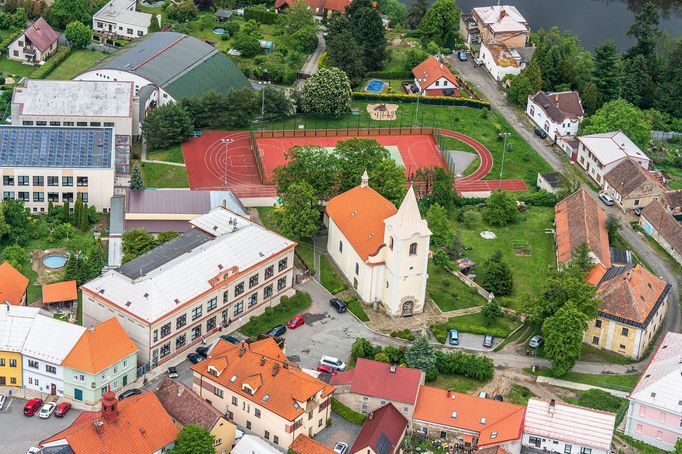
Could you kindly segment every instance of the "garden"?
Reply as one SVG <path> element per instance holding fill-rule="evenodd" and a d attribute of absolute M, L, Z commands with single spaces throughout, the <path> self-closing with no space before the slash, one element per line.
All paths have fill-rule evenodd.
<path fill-rule="evenodd" d="M 280 324 L 284 324 L 295 316 L 300 314 L 309 308 L 312 302 L 310 295 L 304 292 L 296 291 L 295 295 L 291 297 L 283 296 L 279 304 L 273 307 L 266 307 L 264 313 L 260 315 L 252 317 L 238 330 L 243 334 L 252 338 L 262 333 L 266 333 L 275 326 Z"/>
<path fill-rule="evenodd" d="M 430 261 L 428 265 L 428 272 L 429 278 L 427 282 L 427 293 L 440 309 L 443 312 L 473 307 L 481 306 L 485 303 L 485 299 L 479 295 L 476 289 L 469 287 L 465 284 L 457 277 L 441 266 L 437 265 Z"/>

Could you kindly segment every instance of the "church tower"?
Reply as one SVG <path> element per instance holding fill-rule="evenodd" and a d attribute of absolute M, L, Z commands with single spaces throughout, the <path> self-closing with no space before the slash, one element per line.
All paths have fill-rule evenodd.
<path fill-rule="evenodd" d="M 413 188 L 410 187 L 396 214 L 385 219 L 384 242 L 386 246 L 385 255 L 385 283 L 382 300 L 392 316 L 409 316 L 423 311 L 425 299 L 429 250 L 431 232 L 428 227 L 426 220 L 422 219 Z"/>

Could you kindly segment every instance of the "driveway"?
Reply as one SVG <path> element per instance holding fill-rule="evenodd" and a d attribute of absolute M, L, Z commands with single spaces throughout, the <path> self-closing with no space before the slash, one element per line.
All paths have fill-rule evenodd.
<path fill-rule="evenodd" d="M 315 436 L 315 440 L 333 449 L 336 442 L 342 442 L 348 444 L 348 448 L 350 449 L 355 441 L 360 431 L 361 426 L 353 424 L 333 412 L 331 414 L 332 424 Z"/>
<path fill-rule="evenodd" d="M 494 348 L 502 342 L 503 338 L 494 337 L 493 342 L 493 348 L 488 348 L 483 346 L 483 342 L 484 336 L 482 335 L 467 333 L 459 332 L 459 344 L 456 346 L 450 346 L 446 341 L 445 345 L 453 349 L 457 348 L 472 351 L 477 351 L 483 353 L 488 352 L 492 352 Z"/>
<path fill-rule="evenodd" d="M 37 416 L 27 417 L 23 415 L 23 408 L 28 400 L 13 397 L 8 399 L 0 413 L 0 431 L 2 435 L 0 444 L 2 448 L 0 451 L 4 454 L 25 454 L 28 448 L 66 428 L 80 415 L 80 411 L 72 408 L 63 418 L 57 418 L 53 416 L 47 419 L 42 419 Z"/>

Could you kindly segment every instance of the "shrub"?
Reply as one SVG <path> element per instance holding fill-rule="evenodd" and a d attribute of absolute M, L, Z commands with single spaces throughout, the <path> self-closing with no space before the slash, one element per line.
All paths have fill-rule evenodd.
<path fill-rule="evenodd" d="M 435 381 L 438 377 L 438 369 L 435 367 L 432 368 L 427 370 L 425 374 L 425 380 L 426 382 L 430 382 Z"/>
<path fill-rule="evenodd" d="M 397 338 L 401 338 L 410 341 L 414 341 L 415 337 L 413 333 L 408 329 L 402 329 L 404 330 L 395 331 L 391 332 L 390 336 L 393 337 Z"/>
<path fill-rule="evenodd" d="M 622 399 L 619 398 L 599 389 L 591 389 L 581 394 L 578 400 L 578 404 L 582 406 L 602 411 L 617 412 L 621 405 Z"/>
<path fill-rule="evenodd" d="M 439 372 L 445 375 L 460 375 L 482 381 L 492 379 L 494 372 L 494 367 L 491 359 L 482 355 L 469 353 L 458 350 L 446 353 L 441 351 L 436 351 L 436 366 Z"/>
<path fill-rule="evenodd" d="M 60 64 L 66 60 L 71 53 L 72 49 L 67 46 L 60 49 L 45 63 L 32 73 L 31 78 L 36 79 L 43 79 L 50 75 Z"/>
<path fill-rule="evenodd" d="M 264 313 L 266 316 L 270 316 L 274 313 L 274 309 L 271 307 L 266 307 Z"/>
<path fill-rule="evenodd" d="M 257 22 L 264 24 L 274 24 L 278 17 L 277 13 L 272 12 L 260 7 L 248 8 L 244 8 L 244 17 L 243 15 L 245 21 L 254 20 Z"/>
<path fill-rule="evenodd" d="M 353 424 L 361 425 L 365 422 L 366 416 L 351 409 L 347 407 L 336 399 L 332 397 L 332 410 L 340 416 Z"/>

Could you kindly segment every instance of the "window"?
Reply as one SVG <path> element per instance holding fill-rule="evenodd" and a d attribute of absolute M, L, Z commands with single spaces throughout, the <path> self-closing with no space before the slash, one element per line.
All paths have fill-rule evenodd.
<path fill-rule="evenodd" d="M 153 340 L 154 342 L 158 341 L 158 330 L 154 330 L 153 333 Z"/>
<path fill-rule="evenodd" d="M 137 31 L 137 36 L 139 37 L 143 36 L 143 32 L 141 31 Z"/>
<path fill-rule="evenodd" d="M 78 122 L 75 124 L 79 127 L 86 127 L 88 126 L 87 122 Z"/>
<path fill-rule="evenodd" d="M 5 360 L 4 358 L 0 358 L 0 367 L 5 367 L 6 363 L 5 364 Z"/>
<path fill-rule="evenodd" d="M 264 298 L 268 298 L 272 296 L 273 292 L 273 285 L 271 284 L 264 288 L 264 290 L 263 294 Z"/>
<path fill-rule="evenodd" d="M 215 316 L 210 318 L 207 321 L 207 325 L 206 327 L 207 331 L 214 329 L 216 326 L 217 321 Z"/>
<path fill-rule="evenodd" d="M 318 424 L 318 428 L 321 427 L 322 427 L 323 421 L 323 419 L 319 419 Z"/>
<path fill-rule="evenodd" d="M 593 336 L 592 341 L 592 342 L 594 345 L 598 345 L 599 343 L 599 337 L 597 336 Z"/>
<path fill-rule="evenodd" d="M 21 186 L 29 186 L 29 176 L 19 176 L 18 179 L 18 185 Z"/>
<path fill-rule="evenodd" d="M 82 191 L 81 196 L 82 201 L 87 203 L 89 200 L 89 196 L 87 192 L 83 192 Z"/>
<path fill-rule="evenodd" d="M 261 416 L 261 410 L 257 408 L 256 407 L 254 415 L 258 418 L 262 417 Z"/>
<path fill-rule="evenodd" d="M 36 186 L 44 186 L 44 177 L 42 176 L 33 176 L 33 185 Z"/>
<path fill-rule="evenodd" d="M 223 398 L 224 393 L 223 390 L 218 388 L 219 387 L 214 387 L 214 394 L 219 397 L 222 398 Z"/>
<path fill-rule="evenodd" d="M 640 199 L 635 199 L 634 201 L 634 205 L 637 206 L 640 204 Z"/>
<path fill-rule="evenodd" d="M 73 177 L 71 176 L 63 176 L 62 179 L 62 186 L 73 186 Z"/>
<path fill-rule="evenodd" d="M 226 291 L 228 290 L 224 291 L 223 296 L 223 304 L 227 303 L 228 301 L 228 291 Z"/>
<path fill-rule="evenodd" d="M 61 122 L 59 121 L 51 121 L 49 122 L 50 126 L 60 126 L 61 124 Z"/>
<path fill-rule="evenodd" d="M 99 122 L 90 122 L 90 126 L 93 127 L 100 127 L 101 125 L 101 123 Z"/>
<path fill-rule="evenodd" d="M 77 177 L 77 186 L 86 187 L 88 186 L 88 177 Z"/>
<path fill-rule="evenodd" d="M 160 349 L 160 358 L 164 358 L 166 356 L 170 354 L 170 342 L 166 342 L 168 343 L 163 344 Z"/>
<path fill-rule="evenodd" d="M 3 176 L 3 185 L 6 186 L 14 186 L 14 176 Z"/>
<path fill-rule="evenodd" d="M 597 328 L 601 328 L 602 326 L 602 321 L 597 319 L 596 321 L 595 319 L 595 327 Z"/>
<path fill-rule="evenodd" d="M 55 367 L 51 365 L 46 365 L 46 372 L 54 374 L 57 372 L 56 367 Z"/>
<path fill-rule="evenodd" d="M 568 444 L 565 444 L 564 451 L 565 454 L 571 454 L 572 449 L 572 445 Z"/>
<path fill-rule="evenodd" d="M 235 397 L 233 396 L 231 400 L 232 405 L 238 405 L 237 397 Z"/>
<path fill-rule="evenodd" d="M 234 292 L 235 297 L 242 294 L 244 291 L 244 282 L 238 283 L 240 284 L 235 285 Z"/>
<path fill-rule="evenodd" d="M 10 384 L 15 385 L 17 384 L 17 380 L 16 377 L 10 377 Z"/>
<path fill-rule="evenodd" d="M 59 193 L 57 192 L 48 192 L 47 195 L 48 202 L 59 202 Z"/>
<path fill-rule="evenodd" d="M 127 32 L 130 36 L 131 35 L 133 34 L 133 29 L 129 28 L 128 27 Z"/>
<path fill-rule="evenodd" d="M 44 202 L 45 196 L 46 195 L 42 192 L 33 192 L 33 201 L 36 202 Z"/>
<path fill-rule="evenodd" d="M 258 294 L 256 293 L 254 293 L 250 295 L 248 299 L 248 307 L 250 308 L 256 305 L 258 301 Z"/>
<path fill-rule="evenodd" d="M 243 311 L 243 301 L 241 301 L 234 305 L 234 315 L 236 316 L 242 313 Z"/>
<path fill-rule="evenodd" d="M 252 276 L 249 279 L 249 288 L 252 288 L 258 285 L 259 279 L 259 275 L 257 274 Z"/>
<path fill-rule="evenodd" d="M 22 121 L 22 125 L 29 126 L 33 125 L 33 121 Z"/>
<path fill-rule="evenodd" d="M 222 443 L 222 439 L 220 438 L 216 438 L 213 443 L 214 445 L 214 447 L 220 446 Z M 140 33 L 142 32 L 137 32 Z"/>
<path fill-rule="evenodd" d="M 186 325 L 186 315 L 184 314 L 176 318 L 176 329 L 178 329 Z"/>
<path fill-rule="evenodd" d="M 287 284 L 286 283 L 287 277 L 286 279 L 286 276 L 279 279 L 278 278 L 277 285 L 277 290 L 280 291 L 285 288 Z"/>
<path fill-rule="evenodd" d="M 213 298 L 207 302 L 207 312 L 209 312 L 217 308 L 217 297 L 215 297 Z"/>
<path fill-rule="evenodd" d="M 284 258 L 284 259 L 279 260 L 278 265 L 278 271 L 280 271 L 280 272 L 284 270 L 288 267 L 288 258 Z"/>
<path fill-rule="evenodd" d="M 274 265 L 270 265 L 272 266 L 267 267 L 264 273 L 264 278 L 267 279 L 273 276 L 274 274 Z"/>
<path fill-rule="evenodd" d="M 541 438 L 530 436 L 529 439 L 529 443 L 534 445 L 537 449 L 538 448 L 541 446 L 541 442 L 542 442 Z"/>
<path fill-rule="evenodd" d="M 176 350 L 177 350 L 185 345 L 186 341 L 186 334 L 183 334 L 176 337 Z"/>
<path fill-rule="evenodd" d="M 66 193 L 62 193 L 62 201 L 67 202 L 73 202 L 74 198 L 73 193 L 71 192 L 64 192 Z"/>
<path fill-rule="evenodd" d="M 358 275 L 359 273 L 359 263 L 356 262 L 355 267 L 355 274 Z"/>
<path fill-rule="evenodd" d="M 161 338 L 163 338 L 167 336 L 171 333 L 171 323 L 169 322 L 160 327 L 160 332 Z"/>
<path fill-rule="evenodd" d="M 264 437 L 267 441 L 268 440 L 270 439 L 270 435 L 269 431 L 266 430 L 264 433 Z"/>
<path fill-rule="evenodd" d="M 394 244 L 394 238 L 392 237 L 390 237 L 389 244 L 389 249 L 392 250 L 393 250 Z"/>
<path fill-rule="evenodd" d="M 629 333 L 629 329 L 627 328 L 622 328 L 621 333 L 622 335 L 627 337 Z"/>
<path fill-rule="evenodd" d="M 343 243 L 340 239 L 339 244 L 339 252 L 342 253 L 343 251 Z"/>
<path fill-rule="evenodd" d="M 15 195 L 15 193 L 11 191 L 6 191 L 4 192 L 3 193 L 3 199 L 5 200 L 10 199 L 14 199 Z"/>
<path fill-rule="evenodd" d="M 29 192 L 18 192 L 18 199 L 23 201 L 26 202 L 30 201 L 30 196 Z"/>
<path fill-rule="evenodd" d="M 251 423 L 252 422 L 248 421 L 246 423 L 246 427 L 249 431 L 251 428 Z"/>
<path fill-rule="evenodd" d="M 417 243 L 411 243 L 409 247 L 409 255 L 416 255 L 417 253 Z"/>
<path fill-rule="evenodd" d="M 279 442 L 279 440 L 278 436 L 274 436 L 273 438 L 273 442 L 276 444 L 280 443 Z"/>
<path fill-rule="evenodd" d="M 113 127 L 116 125 L 112 122 L 104 122 L 103 125 L 105 127 Z"/>
<path fill-rule="evenodd" d="M 625 350 L 626 346 L 624 344 L 620 344 L 619 347 L 620 349 Z"/>
<path fill-rule="evenodd" d="M 201 325 L 196 325 L 198 326 L 193 327 L 191 331 L 191 340 L 193 340 L 201 336 L 202 329 Z"/>
<path fill-rule="evenodd" d="M 202 306 L 198 306 L 192 309 L 192 320 L 196 320 L 197 318 L 201 317 L 202 313 Z"/>
<path fill-rule="evenodd" d="M 28 359 L 28 365 L 30 368 L 39 369 L 39 364 L 37 361 Z"/>
<path fill-rule="evenodd" d="M 19 57 L 19 51 L 15 50 L 13 52 L 13 56 L 15 57 Z"/>
<path fill-rule="evenodd" d="M 581 447 L 580 453 L 583 454 L 591 454 L 591 448 L 583 447 Z"/>

